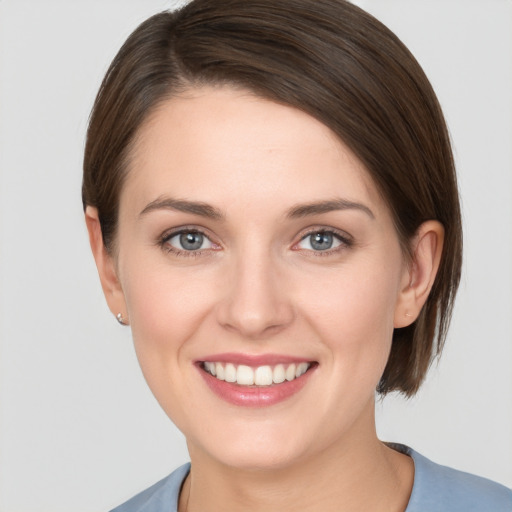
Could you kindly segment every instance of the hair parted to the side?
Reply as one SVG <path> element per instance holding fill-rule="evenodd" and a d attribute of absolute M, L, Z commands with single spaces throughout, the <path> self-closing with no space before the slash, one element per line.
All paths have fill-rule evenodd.
<path fill-rule="evenodd" d="M 408 327 L 395 330 L 390 357 L 378 389 L 383 395 L 396 389 L 410 397 L 417 391 L 433 359 L 440 354 L 450 321 L 454 299 L 460 278 L 462 254 L 462 233 L 457 183 L 449 137 L 441 109 L 430 84 L 418 63 L 396 36 L 366 12 L 344 0 L 194 0 L 178 11 L 157 14 L 143 23 L 132 33 L 113 61 L 100 88 L 91 116 L 86 142 L 82 196 L 84 206 L 91 205 L 98 209 L 104 242 L 107 250 L 114 251 L 119 201 L 125 175 L 130 171 L 129 158 L 138 130 L 157 105 L 169 98 L 198 85 L 232 85 L 250 90 L 261 97 L 298 108 L 323 122 L 349 147 L 365 166 L 391 210 L 398 235 L 405 250 L 421 223 L 431 219 L 439 220 L 445 228 L 444 248 L 439 270 L 430 295 L 418 319 Z"/>

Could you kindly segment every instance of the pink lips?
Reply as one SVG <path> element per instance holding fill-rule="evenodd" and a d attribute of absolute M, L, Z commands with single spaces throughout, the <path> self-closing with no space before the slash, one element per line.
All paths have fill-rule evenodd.
<path fill-rule="evenodd" d="M 307 383 L 317 365 L 313 365 L 307 372 L 291 381 L 285 381 L 279 384 L 274 384 L 267 386 L 245 386 L 218 379 L 203 369 L 202 362 L 207 361 L 245 365 L 253 368 L 266 365 L 273 366 L 279 364 L 298 364 L 304 362 L 311 362 L 310 360 L 287 356 L 275 355 L 258 355 L 232 354 L 227 353 L 208 356 L 196 363 L 197 368 L 208 386 L 219 398 L 233 405 L 249 407 L 262 407 L 274 405 L 288 399 L 300 391 Z"/>

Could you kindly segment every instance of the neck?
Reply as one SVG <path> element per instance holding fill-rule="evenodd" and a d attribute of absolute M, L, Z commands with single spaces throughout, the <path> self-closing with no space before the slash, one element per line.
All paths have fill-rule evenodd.
<path fill-rule="evenodd" d="M 413 481 L 413 464 L 411 459 L 388 448 L 377 439 L 373 418 L 370 428 L 362 429 L 360 425 L 354 425 L 353 432 L 325 450 L 312 456 L 304 456 L 293 464 L 271 469 L 255 469 L 247 470 L 231 467 L 209 458 L 190 445 L 192 470 L 183 487 L 180 499 L 179 512 L 192 512 L 208 510 L 223 510 L 251 512 L 276 512 L 284 510 L 299 510 L 303 512 L 368 511 L 403 512 L 406 508 Z"/>

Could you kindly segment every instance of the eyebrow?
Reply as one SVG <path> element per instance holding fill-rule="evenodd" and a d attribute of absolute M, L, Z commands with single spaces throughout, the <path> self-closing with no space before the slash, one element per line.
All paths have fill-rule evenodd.
<path fill-rule="evenodd" d="M 150 212 L 158 210 L 175 210 L 196 215 L 214 220 L 224 220 L 225 216 L 220 210 L 206 203 L 166 197 L 160 197 L 149 203 L 138 216 L 141 217 Z M 297 205 L 288 210 L 286 217 L 293 219 L 298 218 L 327 213 L 332 211 L 349 210 L 358 210 L 363 212 L 373 219 L 375 218 L 374 213 L 368 207 L 363 204 L 339 198 L 335 199 Z"/>
<path fill-rule="evenodd" d="M 150 212 L 158 210 L 174 210 L 192 214 L 212 219 L 213 220 L 223 220 L 224 216 L 220 210 L 206 203 L 166 197 L 160 197 L 151 202 L 143 209 L 139 215 L 141 217 Z"/>
<path fill-rule="evenodd" d="M 363 204 L 339 198 L 335 199 L 294 206 L 288 211 L 287 216 L 289 218 L 300 218 L 308 216 L 326 213 L 333 211 L 346 210 L 358 210 L 363 212 L 368 215 L 371 219 L 375 219 L 375 216 L 369 207 Z"/>

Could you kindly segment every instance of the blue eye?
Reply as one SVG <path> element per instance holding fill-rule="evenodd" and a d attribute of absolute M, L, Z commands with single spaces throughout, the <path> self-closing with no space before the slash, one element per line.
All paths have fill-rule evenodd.
<path fill-rule="evenodd" d="M 195 231 L 182 231 L 171 236 L 164 241 L 173 249 L 177 251 L 189 251 L 189 252 L 207 249 L 211 249 L 213 246 L 212 242 L 202 233 Z"/>
<path fill-rule="evenodd" d="M 300 249 L 310 250 L 319 252 L 337 248 L 343 244 L 348 245 L 347 241 L 343 240 L 340 236 L 330 231 L 318 231 L 309 234 L 300 241 L 298 245 Z"/>

